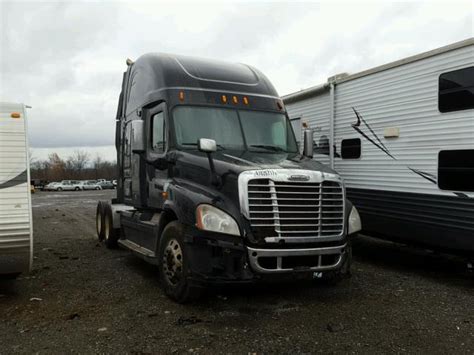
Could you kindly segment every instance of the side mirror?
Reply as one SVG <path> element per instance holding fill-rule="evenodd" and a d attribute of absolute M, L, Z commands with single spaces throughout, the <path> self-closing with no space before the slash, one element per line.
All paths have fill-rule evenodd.
<path fill-rule="evenodd" d="M 217 150 L 217 146 L 216 141 L 212 139 L 200 138 L 198 141 L 198 150 L 206 153 L 207 155 L 210 167 L 210 172 L 211 184 L 212 184 L 219 188 L 221 186 L 221 182 L 220 178 L 217 174 L 215 168 L 213 158 L 211 153 L 216 151 Z"/>
<path fill-rule="evenodd" d="M 303 155 L 309 158 L 312 158 L 313 156 L 313 131 L 310 129 L 305 129 L 304 132 L 304 140 Z"/>
<path fill-rule="evenodd" d="M 142 120 L 133 120 L 131 123 L 131 142 L 132 152 L 135 153 L 140 153 L 145 151 L 144 127 L 144 121 Z"/>
<path fill-rule="evenodd" d="M 198 149 L 203 152 L 210 153 L 214 152 L 217 150 L 217 146 L 216 141 L 212 139 L 200 138 L 198 141 Z"/>

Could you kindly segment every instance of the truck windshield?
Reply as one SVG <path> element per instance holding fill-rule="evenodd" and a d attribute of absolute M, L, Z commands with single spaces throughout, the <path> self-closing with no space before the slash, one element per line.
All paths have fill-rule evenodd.
<path fill-rule="evenodd" d="M 203 138 L 215 139 L 218 149 L 261 151 L 266 152 L 297 152 L 297 145 L 289 122 L 284 114 L 267 112 L 198 107 L 181 106 L 173 109 L 173 119 L 177 143 L 180 148 L 196 148 L 198 139 Z"/>

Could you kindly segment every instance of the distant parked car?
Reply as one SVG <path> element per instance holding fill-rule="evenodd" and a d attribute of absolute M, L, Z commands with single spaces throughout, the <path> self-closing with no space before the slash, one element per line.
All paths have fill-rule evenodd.
<path fill-rule="evenodd" d="M 48 185 L 48 190 L 53 191 L 78 191 L 82 189 L 82 188 L 79 181 L 71 180 L 64 180 L 60 182 Z"/>
<path fill-rule="evenodd" d="M 57 182 L 52 182 L 48 184 L 44 187 L 45 192 L 46 191 L 52 191 L 56 190 L 55 186 L 61 183 Z"/>
<path fill-rule="evenodd" d="M 103 189 L 114 189 L 115 187 L 112 182 L 108 181 L 99 181 L 98 183 L 101 187 Z"/>
<path fill-rule="evenodd" d="M 100 190 L 103 188 L 95 181 L 90 180 L 88 181 L 83 181 L 81 182 L 81 186 L 82 190 Z"/>

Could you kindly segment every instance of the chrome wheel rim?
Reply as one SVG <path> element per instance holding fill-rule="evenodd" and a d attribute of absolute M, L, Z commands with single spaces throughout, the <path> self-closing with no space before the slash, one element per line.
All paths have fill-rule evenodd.
<path fill-rule="evenodd" d="M 174 286 L 179 283 L 182 278 L 183 261 L 183 257 L 182 250 L 179 243 L 176 239 L 171 239 L 168 243 L 164 251 L 162 262 L 163 272 L 166 279 L 168 283 Z"/>

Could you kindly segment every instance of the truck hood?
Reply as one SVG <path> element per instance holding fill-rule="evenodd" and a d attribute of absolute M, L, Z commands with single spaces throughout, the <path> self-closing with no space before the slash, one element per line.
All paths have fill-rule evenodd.
<path fill-rule="evenodd" d="M 232 215 L 235 220 L 242 221 L 240 210 L 239 185 L 239 174 L 251 170 L 274 169 L 308 170 L 334 174 L 335 172 L 327 166 L 298 154 L 286 154 L 241 152 L 237 155 L 226 150 L 217 152 L 212 154 L 217 175 L 219 180 L 217 185 L 212 184 L 210 167 L 207 154 L 196 151 L 173 151 L 175 162 L 172 166 L 170 171 L 173 181 L 173 185 L 179 187 L 173 192 L 174 197 L 186 190 L 182 198 L 186 203 L 181 202 L 182 205 L 193 211 L 199 204 L 206 203 L 214 205 Z M 194 224 L 195 220 L 189 220 L 189 224 Z"/>
<path fill-rule="evenodd" d="M 314 160 L 295 153 L 268 153 L 219 151 L 212 154 L 217 175 L 221 177 L 222 181 L 225 186 L 226 180 L 235 180 L 241 172 L 250 170 L 273 169 L 296 169 L 317 171 L 336 174 L 336 172 L 327 166 Z M 180 151 L 177 156 L 176 171 L 175 177 L 189 179 L 196 183 L 203 185 L 210 185 L 210 168 L 207 155 L 205 153 L 197 151 Z"/>

